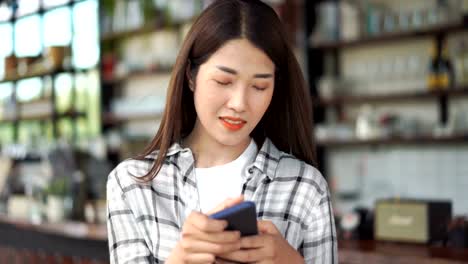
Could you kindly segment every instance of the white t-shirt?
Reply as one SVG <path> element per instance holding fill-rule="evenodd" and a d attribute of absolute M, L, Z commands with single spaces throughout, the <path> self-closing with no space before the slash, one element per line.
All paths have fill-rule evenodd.
<path fill-rule="evenodd" d="M 258 150 L 258 148 L 254 140 L 252 139 L 249 145 L 237 159 L 226 164 L 221 165 L 208 168 L 195 168 L 195 175 L 196 177 L 201 211 L 205 213 L 210 211 L 226 199 L 236 197 L 240 195 L 242 190 L 242 174 L 245 174 L 246 167 L 254 161 Z"/>

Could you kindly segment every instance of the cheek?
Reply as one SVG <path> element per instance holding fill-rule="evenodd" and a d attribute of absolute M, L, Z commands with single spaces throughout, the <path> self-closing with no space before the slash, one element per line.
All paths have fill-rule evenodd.
<path fill-rule="evenodd" d="M 196 108 L 199 115 L 205 112 L 211 112 L 216 111 L 219 106 L 223 104 L 223 96 L 218 91 L 217 93 L 213 86 L 207 85 L 200 85 L 202 86 L 197 86 L 197 87 L 194 92 L 194 99 Z M 211 102 L 209 104 L 205 103 L 207 102 Z"/>
<path fill-rule="evenodd" d="M 266 111 L 271 102 L 272 96 L 272 92 L 264 92 L 262 93 L 257 93 L 256 96 L 252 96 L 251 99 L 250 104 L 258 119 L 260 120 L 263 115 Z"/>

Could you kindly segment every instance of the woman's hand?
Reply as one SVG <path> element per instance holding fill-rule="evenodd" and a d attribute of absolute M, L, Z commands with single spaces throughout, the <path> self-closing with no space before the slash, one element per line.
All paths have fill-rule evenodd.
<path fill-rule="evenodd" d="M 169 264 L 196 263 L 214 263 L 217 255 L 226 254 L 240 249 L 240 231 L 224 231 L 227 226 L 227 221 L 212 219 L 206 215 L 198 212 L 192 212 L 187 218 L 183 225 L 181 238 L 173 250 L 165 263 Z M 213 210 L 209 214 L 213 213 L 236 204 L 244 200 L 242 196 L 234 199 L 229 199 L 219 205 Z"/>
<path fill-rule="evenodd" d="M 220 255 L 221 258 L 226 260 L 244 263 L 259 263 L 263 264 L 284 263 L 304 263 L 303 257 L 286 241 L 273 223 L 269 221 L 258 221 L 258 227 L 260 234 L 255 236 L 250 236 L 241 238 L 241 249 L 227 254 Z"/>

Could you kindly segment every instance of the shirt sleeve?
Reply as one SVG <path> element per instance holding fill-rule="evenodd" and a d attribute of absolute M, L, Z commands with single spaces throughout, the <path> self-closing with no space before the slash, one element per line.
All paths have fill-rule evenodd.
<path fill-rule="evenodd" d="M 108 217 L 107 222 L 110 264 L 138 263 L 153 263 L 153 257 L 144 239 L 139 230 L 134 216 L 128 204 L 125 199 L 125 195 L 122 188 L 117 175 L 119 173 L 117 168 L 109 174 L 107 185 L 107 211 Z"/>
<path fill-rule="evenodd" d="M 324 264 L 338 264 L 337 244 L 336 233 L 330 195 L 328 188 L 326 186 L 326 190 L 317 202 L 314 203 L 307 218 L 307 228 L 304 233 L 304 240 L 302 246 L 302 250 L 304 257 L 305 263 Z"/>

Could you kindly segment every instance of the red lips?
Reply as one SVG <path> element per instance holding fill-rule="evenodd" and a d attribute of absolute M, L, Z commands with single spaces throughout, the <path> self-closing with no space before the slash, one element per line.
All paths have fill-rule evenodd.
<path fill-rule="evenodd" d="M 225 127 L 229 130 L 234 131 L 240 130 L 246 123 L 246 121 L 240 118 L 231 117 L 229 116 L 224 116 L 219 118 L 224 127 Z"/>

